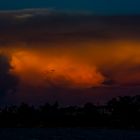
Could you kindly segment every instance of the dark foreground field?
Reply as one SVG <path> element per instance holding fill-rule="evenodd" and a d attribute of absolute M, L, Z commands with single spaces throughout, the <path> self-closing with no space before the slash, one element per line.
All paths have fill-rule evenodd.
<path fill-rule="evenodd" d="M 0 140 L 140 140 L 140 131 L 122 130 L 112 130 L 96 129 L 92 129 L 74 128 L 32 128 L 11 128 L 7 129 L 9 128 L 2 129 L 1 127 L 0 132 Z"/>

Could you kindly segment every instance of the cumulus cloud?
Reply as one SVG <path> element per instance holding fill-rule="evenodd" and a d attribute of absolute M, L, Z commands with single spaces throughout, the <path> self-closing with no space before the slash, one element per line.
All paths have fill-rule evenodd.
<path fill-rule="evenodd" d="M 42 53 L 37 53 L 39 52 L 33 53 L 32 51 L 24 49 L 26 50 L 22 51 L 16 51 L 12 53 L 12 64 L 14 67 L 14 72 L 19 75 L 24 83 L 34 85 L 47 86 L 51 86 L 70 87 L 68 88 L 73 87 L 84 87 L 100 86 L 103 80 L 104 80 L 104 76 L 99 72 L 95 66 L 91 66 L 87 63 L 85 63 L 73 56 L 73 57 L 69 54 L 65 54 L 62 52 L 58 53 L 54 53 L 48 50 L 44 50 L 44 54 Z"/>
<path fill-rule="evenodd" d="M 139 85 L 140 81 L 139 69 L 140 63 L 140 49 L 139 47 L 140 43 L 139 39 L 140 37 L 139 16 L 115 16 L 117 17 L 109 16 L 97 16 L 90 14 L 83 14 L 66 13 L 54 11 L 42 10 L 24 10 L 22 11 L 6 12 L 0 13 L 0 51 L 6 51 L 11 57 L 11 61 L 7 61 L 14 67 L 12 74 L 16 75 L 20 78 L 21 88 L 21 92 L 27 93 L 27 96 L 32 96 L 35 91 L 35 95 L 43 93 L 50 96 L 49 91 L 53 92 L 59 89 L 63 88 L 70 93 L 70 91 L 75 92 L 82 92 L 81 89 L 86 93 L 86 91 L 96 95 L 97 91 L 102 92 L 106 89 L 105 95 L 110 87 L 115 88 L 113 93 L 118 94 L 121 87 Z M 117 91 L 115 89 L 119 87 Z M 124 87 L 123 91 L 125 91 Z M 126 93 L 128 93 L 127 89 Z"/>

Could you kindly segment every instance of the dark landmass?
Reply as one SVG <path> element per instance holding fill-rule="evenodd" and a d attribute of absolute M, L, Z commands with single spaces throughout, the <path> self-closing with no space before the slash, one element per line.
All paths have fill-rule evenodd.
<path fill-rule="evenodd" d="M 0 109 L 0 127 L 15 127 L 19 128 L 30 127 L 37 127 L 41 128 L 50 127 L 80 127 L 105 128 L 109 128 L 130 129 L 140 129 L 140 96 L 136 96 L 130 97 L 131 96 L 127 96 L 123 97 L 119 97 L 111 99 L 106 105 L 99 106 L 91 103 L 87 103 L 83 106 L 78 106 L 60 107 L 58 102 L 55 103 L 51 105 L 52 104 L 46 103 L 45 105 L 37 107 L 31 106 L 27 104 L 23 103 L 19 106 L 11 106 L 5 107 Z"/>

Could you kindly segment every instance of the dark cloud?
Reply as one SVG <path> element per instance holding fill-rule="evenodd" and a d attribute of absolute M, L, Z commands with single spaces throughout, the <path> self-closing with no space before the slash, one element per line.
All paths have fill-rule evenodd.
<path fill-rule="evenodd" d="M 10 58 L 6 55 L 2 53 L 0 55 L 0 96 L 1 98 L 4 97 L 9 93 L 14 93 L 16 90 L 18 83 L 18 77 L 17 77 L 11 73 L 12 65 L 11 67 L 11 62 Z"/>
<path fill-rule="evenodd" d="M 106 79 L 102 84 L 106 86 L 111 86 L 116 85 L 116 82 L 114 80 L 110 79 Z"/>
<path fill-rule="evenodd" d="M 86 103 L 87 102 L 92 102 L 96 104 L 103 104 L 109 100 L 115 97 L 122 96 L 130 96 L 139 95 L 140 93 L 140 86 L 131 87 L 127 86 L 126 87 L 116 86 L 105 86 L 103 87 L 97 87 L 80 89 L 66 88 L 59 88 L 61 87 L 53 88 L 46 88 L 42 89 L 35 87 L 31 87 L 27 89 L 22 91 L 22 94 L 20 94 L 20 98 L 17 98 L 18 102 L 27 102 L 30 104 L 37 104 L 39 105 L 48 102 L 52 103 L 58 100 L 61 105 L 82 105 Z M 15 100 L 14 102 L 16 102 Z M 34 94 L 31 94 L 32 93 Z"/>
<path fill-rule="evenodd" d="M 140 37 L 140 20 L 139 16 L 96 16 L 92 14 L 78 13 L 77 14 L 71 13 L 66 12 L 66 13 L 54 11 L 52 9 L 52 11 L 45 9 L 47 10 L 28 10 L 8 12 L 1 12 L 0 15 L 0 39 L 1 45 L 10 43 L 19 42 L 33 43 L 42 42 L 46 42 L 60 41 L 67 40 L 71 39 L 72 40 L 101 39 L 106 39 L 104 40 L 113 39 L 126 38 L 135 39 L 139 39 Z"/>

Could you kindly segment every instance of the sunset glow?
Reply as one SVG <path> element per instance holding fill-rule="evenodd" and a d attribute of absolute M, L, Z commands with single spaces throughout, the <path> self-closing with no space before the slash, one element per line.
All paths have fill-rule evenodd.
<path fill-rule="evenodd" d="M 15 73 L 23 80 L 21 81 L 28 84 L 32 84 L 46 86 L 50 86 L 79 87 L 89 87 L 102 86 L 104 81 L 109 78 L 114 80 L 118 84 L 138 84 L 140 81 L 139 70 L 140 60 L 139 56 L 140 56 L 139 42 L 135 43 L 129 41 L 119 42 L 114 41 L 114 45 L 112 42 L 96 43 L 89 41 L 85 43 L 80 48 L 80 42 L 76 43 L 77 47 L 71 47 L 65 43 L 66 49 L 63 47 L 57 47 L 53 44 L 54 45 L 53 49 L 48 47 L 46 48 L 42 47 L 39 51 L 37 46 L 32 50 L 23 48 L 21 43 L 21 49 L 16 48 L 12 50 L 8 49 L 7 48 L 7 52 L 12 56 L 12 61 L 11 63 L 14 68 L 13 71 Z M 56 43 L 57 45 L 62 46 L 61 43 Z M 60 48 L 61 52 L 57 52 Z M 72 46 L 76 45 L 74 43 L 73 42 Z"/>
<path fill-rule="evenodd" d="M 91 101 L 94 99 L 105 100 L 109 98 L 121 95 L 131 95 L 131 90 L 134 94 L 138 94 L 140 89 L 140 35 L 139 16 L 101 16 L 88 13 L 74 13 L 62 11 L 34 9 L 31 10 L 7 11 L 0 12 L 0 54 L 7 56 L 2 59 L 1 69 L 7 68 L 4 76 L 12 77 L 14 82 L 16 83 L 17 89 L 15 95 L 10 94 L 14 101 L 40 102 L 47 99 L 52 101 L 57 100 L 61 100 L 67 103 L 85 101 Z M 16 82 L 15 78 L 19 79 L 17 83 Z M 2 66 L 6 64 L 8 63 L 8 66 Z M 9 66 L 10 62 L 12 69 Z"/>

